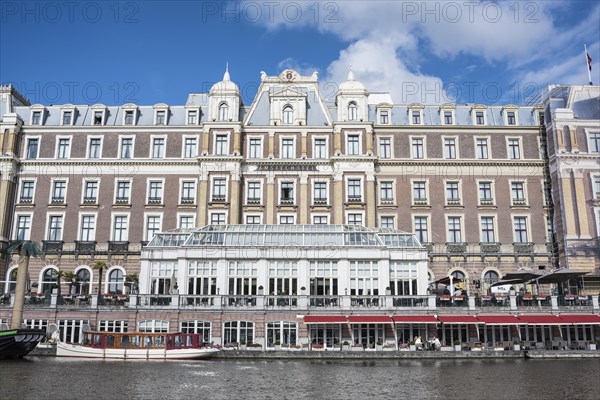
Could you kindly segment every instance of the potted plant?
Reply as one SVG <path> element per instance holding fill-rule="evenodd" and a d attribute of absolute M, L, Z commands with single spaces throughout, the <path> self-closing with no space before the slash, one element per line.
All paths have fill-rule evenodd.
<path fill-rule="evenodd" d="M 131 293 L 132 295 L 136 291 L 139 280 L 138 275 L 136 274 L 127 274 L 125 277 L 125 283 L 126 293 Z"/>
<path fill-rule="evenodd" d="M 590 340 L 589 343 L 589 350 L 597 350 L 597 342 L 594 340 Z"/>
<path fill-rule="evenodd" d="M 389 296 L 390 294 L 391 296 L 391 287 L 387 286 L 385 290 L 385 294 Z"/>
<path fill-rule="evenodd" d="M 457 351 L 461 351 L 461 341 L 459 340 L 454 340 L 453 345 L 454 343 L 454 350 Z"/>
<path fill-rule="evenodd" d="M 348 350 L 350 349 L 350 345 L 348 341 L 346 340 L 344 341 L 343 341 L 342 345 L 344 350 Z"/>
<path fill-rule="evenodd" d="M 514 340 L 513 343 L 513 347 L 515 351 L 520 351 L 521 346 L 521 342 L 518 340 Z"/>
<path fill-rule="evenodd" d="M 281 350 L 281 344 L 280 340 L 276 340 L 274 343 L 275 350 Z"/>
<path fill-rule="evenodd" d="M 382 351 L 383 349 L 383 342 L 380 338 L 378 341 L 377 339 L 376 346 L 376 350 L 378 351 Z"/>
<path fill-rule="evenodd" d="M 263 295 L 264 293 L 264 286 L 260 285 L 258 288 L 258 295 Z"/>
<path fill-rule="evenodd" d="M 245 350 L 247 347 L 246 341 L 244 340 L 240 340 L 239 345 L 240 343 L 240 349 Z"/>
<path fill-rule="evenodd" d="M 415 341 L 410 341 L 409 343 L 409 347 L 410 351 L 416 351 L 416 346 Z"/>

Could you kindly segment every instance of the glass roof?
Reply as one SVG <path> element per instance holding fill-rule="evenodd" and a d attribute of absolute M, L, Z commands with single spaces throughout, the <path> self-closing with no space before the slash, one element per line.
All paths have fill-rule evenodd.
<path fill-rule="evenodd" d="M 201 228 L 180 228 L 156 234 L 146 247 L 198 247 L 221 246 L 237 247 L 241 246 L 264 247 L 279 247 L 286 246 L 305 247 L 356 246 L 361 247 L 370 246 L 396 248 L 423 248 L 414 234 L 387 228 L 372 229 L 353 225 L 209 225 Z"/>

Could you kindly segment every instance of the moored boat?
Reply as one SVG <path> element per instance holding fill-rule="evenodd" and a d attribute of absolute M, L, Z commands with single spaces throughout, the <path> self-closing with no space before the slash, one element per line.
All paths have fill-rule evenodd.
<path fill-rule="evenodd" d="M 22 358 L 37 346 L 39 342 L 43 340 L 46 336 L 46 332 L 44 330 L 36 329 L 12 329 L 0 331 L 0 359 L 15 359 Z"/>
<path fill-rule="evenodd" d="M 144 333 L 140 332 L 126 333 L 100 332 L 83 332 L 83 344 L 73 344 L 58 342 L 56 355 L 63 357 L 74 357 L 108 359 L 141 359 L 148 360 L 153 359 L 157 360 L 180 359 L 198 359 L 210 357 L 218 352 L 216 348 L 206 347 L 202 342 L 200 334 L 166 333 Z"/>

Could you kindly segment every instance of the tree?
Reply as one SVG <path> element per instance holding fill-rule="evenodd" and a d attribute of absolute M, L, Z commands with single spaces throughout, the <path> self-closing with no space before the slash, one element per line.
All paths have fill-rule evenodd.
<path fill-rule="evenodd" d="M 77 276 L 73 271 L 64 273 L 64 278 L 66 282 L 67 280 L 69 287 L 69 293 L 67 294 L 71 294 L 72 292 L 72 288 L 74 283 L 77 278 Z"/>
<path fill-rule="evenodd" d="M 43 257 L 43 253 L 40 244 L 37 242 L 21 240 L 15 240 L 17 241 L 12 241 L 6 249 L 5 252 L 10 255 L 17 253 L 19 254 L 17 280 L 15 290 L 15 298 L 11 320 L 11 329 L 16 329 L 20 328 L 22 323 L 26 284 L 30 257 L 39 258 Z"/>
<path fill-rule="evenodd" d="M 59 270 L 54 273 L 57 279 L 56 286 L 57 284 L 58 294 L 60 297 L 61 293 L 61 280 L 65 275 L 65 271 L 59 269 Z"/>
<path fill-rule="evenodd" d="M 101 290 L 102 288 L 102 280 L 103 270 L 108 266 L 106 262 L 102 261 L 96 261 L 91 265 L 92 269 L 97 270 L 98 270 L 98 304 L 101 304 L 103 299 L 103 294 Z"/>

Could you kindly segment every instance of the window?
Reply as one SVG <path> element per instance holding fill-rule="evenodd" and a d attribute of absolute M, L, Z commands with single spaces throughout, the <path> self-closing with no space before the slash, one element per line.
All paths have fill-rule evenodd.
<path fill-rule="evenodd" d="M 507 121 L 508 125 L 516 125 L 516 121 L 515 112 L 513 111 L 508 111 L 507 114 Z"/>
<path fill-rule="evenodd" d="M 327 142 L 325 138 L 315 138 L 314 141 L 314 153 L 313 157 L 317 159 L 323 159 L 327 158 Z"/>
<path fill-rule="evenodd" d="M 348 135 L 347 140 L 347 154 L 350 155 L 359 155 L 360 153 L 360 148 L 359 135 Z"/>
<path fill-rule="evenodd" d="M 429 241 L 428 236 L 428 217 L 418 216 L 420 217 L 414 217 L 414 219 L 415 233 L 418 239 L 421 243 L 424 243 Z"/>
<path fill-rule="evenodd" d="M 461 242 L 461 217 L 448 217 L 448 241 L 452 243 L 457 243 Z"/>
<path fill-rule="evenodd" d="M 423 159 L 424 157 L 424 139 L 422 138 L 413 138 L 412 141 L 412 158 L 415 159 Z"/>
<path fill-rule="evenodd" d="M 41 111 L 34 111 L 32 115 L 32 125 L 41 125 Z"/>
<path fill-rule="evenodd" d="M 187 116 L 187 124 L 190 125 L 196 125 L 198 120 L 198 112 L 195 110 L 189 110 Z"/>
<path fill-rule="evenodd" d="M 426 182 L 424 181 L 416 181 L 414 182 L 413 183 L 413 200 L 415 203 L 420 202 L 427 202 L 426 186 Z"/>
<path fill-rule="evenodd" d="M 515 242 L 520 243 L 524 243 L 528 242 L 527 227 L 527 217 L 514 217 L 513 224 L 514 228 L 514 232 Z"/>
<path fill-rule="evenodd" d="M 279 224 L 283 225 L 286 224 L 294 224 L 294 216 L 284 215 L 280 216 L 279 217 Z"/>
<path fill-rule="evenodd" d="M 108 273 L 108 287 L 107 292 L 112 293 L 116 293 L 120 292 L 121 293 L 123 292 L 124 274 L 122 270 L 115 268 Z"/>
<path fill-rule="evenodd" d="M 600 175 L 594 175 L 596 176 L 592 176 L 592 182 L 593 194 L 595 199 L 600 199 Z"/>
<path fill-rule="evenodd" d="M 100 320 L 98 325 L 99 331 L 109 332 L 122 333 L 127 332 L 128 324 L 128 320 Z"/>
<path fill-rule="evenodd" d="M 348 221 L 348 225 L 355 225 L 362 226 L 363 224 L 362 214 L 358 213 L 349 213 L 347 217 Z"/>
<path fill-rule="evenodd" d="M 149 181 L 148 202 L 148 204 L 158 204 L 162 203 L 163 191 L 163 182 L 161 181 Z"/>
<path fill-rule="evenodd" d="M 511 185 L 511 196 L 513 204 L 514 205 L 524 205 L 526 202 L 524 186 L 524 182 L 512 182 Z"/>
<path fill-rule="evenodd" d="M 153 138 L 152 141 L 152 158 L 164 158 L 165 156 L 165 138 Z"/>
<path fill-rule="evenodd" d="M 327 225 L 328 223 L 328 216 L 316 215 L 312 218 L 314 226 L 315 225 Z"/>
<path fill-rule="evenodd" d="M 447 182 L 446 185 L 446 194 L 448 203 L 456 203 L 460 201 L 459 188 L 459 183 L 457 182 Z"/>
<path fill-rule="evenodd" d="M 161 217 L 159 216 L 147 216 L 146 219 L 146 228 L 145 237 L 147 241 L 151 241 L 155 234 L 161 231 Z"/>
<path fill-rule="evenodd" d="M 481 217 L 481 242 L 486 243 L 491 243 L 495 242 L 494 227 L 494 217 Z"/>
<path fill-rule="evenodd" d="M 158 110 L 160 111 L 156 111 L 156 125 L 164 125 L 165 123 L 166 115 L 166 111 L 162 110 Z"/>
<path fill-rule="evenodd" d="M 228 154 L 228 140 L 227 135 L 216 135 L 215 142 L 215 154 L 218 155 L 224 155 Z"/>
<path fill-rule="evenodd" d="M 260 203 L 261 195 L 261 182 L 257 181 L 250 181 L 248 182 L 247 191 L 247 202 L 250 204 L 258 204 Z"/>
<path fill-rule="evenodd" d="M 476 111 L 476 125 L 484 125 L 485 123 L 484 116 L 484 112 L 482 111 Z"/>
<path fill-rule="evenodd" d="M 27 159 L 37 159 L 38 157 L 38 153 L 39 139 L 35 138 L 29 138 L 27 141 Z"/>
<path fill-rule="evenodd" d="M 180 332 L 187 333 L 200 334 L 200 343 L 211 343 L 210 334 L 211 323 L 209 322 L 194 320 L 190 320 L 188 321 L 182 321 L 181 324 Z M 209 294 L 208 292 L 203 294 Z"/>
<path fill-rule="evenodd" d="M 194 216 L 190 215 L 180 215 L 178 221 L 178 227 L 181 228 L 194 228 L 195 226 L 194 220 Z"/>
<path fill-rule="evenodd" d="M 224 202 L 226 198 L 226 179 L 224 178 L 214 178 L 213 180 L 212 191 L 212 201 L 215 202 Z"/>
<path fill-rule="evenodd" d="M 279 343 L 288 347 L 296 344 L 297 336 L 297 328 L 295 322 L 281 321 L 277 321 L 273 322 L 267 322 L 266 326 L 267 336 L 267 347 L 273 347 L 275 343 Z"/>
<path fill-rule="evenodd" d="M 86 180 L 84 184 L 84 188 L 83 203 L 86 204 L 96 204 L 98 199 L 98 181 L 92 180 Z"/>
<path fill-rule="evenodd" d="M 387 110 L 384 110 L 380 111 L 380 124 L 389 124 L 389 113 Z"/>
<path fill-rule="evenodd" d="M 77 285 L 76 284 L 77 293 L 86 295 L 90 293 L 90 282 L 91 276 L 90 271 L 84 268 L 80 268 L 76 273 L 77 277 L 76 279 Z"/>
<path fill-rule="evenodd" d="M 118 204 L 128 204 L 130 201 L 130 188 L 131 184 L 130 181 L 117 181 L 117 187 L 115 203 Z"/>
<path fill-rule="evenodd" d="M 347 194 L 348 192 L 348 201 L 352 202 L 355 201 L 361 202 L 362 198 L 362 194 L 361 183 L 360 179 L 348 179 L 347 186 L 348 184 Z"/>
<path fill-rule="evenodd" d="M 294 202 L 294 186 L 293 182 L 281 182 L 281 187 L 280 200 L 281 204 L 285 204 L 286 203 L 290 204 Z"/>
<path fill-rule="evenodd" d="M 293 108 L 288 105 L 283 108 L 282 116 L 283 116 L 282 120 L 283 124 L 285 124 L 289 125 L 293 124 Z"/>
<path fill-rule="evenodd" d="M 254 336 L 254 326 L 253 322 L 241 321 L 229 321 L 224 323 L 223 334 L 224 338 L 223 345 L 236 344 L 243 341 L 249 344 L 253 342 Z"/>
<path fill-rule="evenodd" d="M 20 197 L 20 203 L 25 204 L 29 204 L 33 203 L 33 199 L 35 188 L 35 181 L 24 180 L 22 183 Z"/>
<path fill-rule="evenodd" d="M 124 124 L 127 125 L 133 125 L 134 115 L 134 111 L 132 110 L 127 110 L 125 111 L 124 120 Z"/>
<path fill-rule="evenodd" d="M 350 102 L 348 105 L 348 120 L 351 121 L 356 121 L 357 119 L 357 106 L 355 102 Z"/>
<path fill-rule="evenodd" d="M 379 141 L 380 145 L 379 152 L 379 157 L 382 158 L 387 159 L 391 158 L 391 139 L 389 138 L 380 138 Z"/>
<path fill-rule="evenodd" d="M 447 125 L 452 125 L 453 123 L 452 112 L 450 111 L 444 111 L 444 124 Z"/>
<path fill-rule="evenodd" d="M 187 158 L 193 158 L 197 156 L 197 138 L 193 137 L 186 137 L 184 141 L 184 157 Z"/>
<path fill-rule="evenodd" d="M 225 213 L 212 213 L 210 216 L 210 224 L 213 225 L 223 225 L 226 223 L 225 218 Z"/>
<path fill-rule="evenodd" d="M 80 240 L 83 241 L 95 241 L 95 225 L 96 219 L 95 215 L 84 215 L 81 217 Z"/>
<path fill-rule="evenodd" d="M 286 159 L 290 159 L 295 158 L 294 139 L 292 138 L 283 138 L 281 142 L 282 146 L 282 153 L 281 157 Z"/>
<path fill-rule="evenodd" d="M 113 228 L 112 241 L 128 241 L 128 216 L 122 215 L 114 216 L 113 223 Z"/>
<path fill-rule="evenodd" d="M 58 180 L 53 182 L 52 194 L 51 201 L 52 204 L 62 204 L 65 202 L 67 182 L 63 180 Z"/>
<path fill-rule="evenodd" d="M 261 219 L 259 215 L 247 215 L 246 218 L 246 224 L 251 225 L 257 225 L 261 223 Z"/>
<path fill-rule="evenodd" d="M 412 124 L 415 125 L 420 125 L 421 123 L 421 112 L 419 111 L 412 111 Z"/>
<path fill-rule="evenodd" d="M 383 201 L 388 202 L 392 202 L 394 197 L 393 194 L 393 182 L 381 182 L 380 185 L 380 200 Z"/>
<path fill-rule="evenodd" d="M 180 204 L 194 204 L 195 202 L 196 189 L 196 185 L 195 181 L 182 181 L 181 186 L 181 193 Z"/>
<path fill-rule="evenodd" d="M 101 139 L 99 138 L 92 138 L 89 140 L 88 157 L 88 158 L 95 159 L 96 159 L 100 158 L 101 144 Z"/>
<path fill-rule="evenodd" d="M 58 141 L 57 154 L 57 158 L 61 159 L 65 159 L 69 158 L 70 154 L 70 139 L 68 138 L 59 138 Z"/>
<path fill-rule="evenodd" d="M 452 138 L 448 138 L 444 139 L 444 158 L 449 159 L 455 159 L 456 157 L 456 139 Z"/>
<path fill-rule="evenodd" d="M 391 228 L 391 229 L 395 228 L 394 217 L 392 216 L 382 216 L 381 219 L 380 227 L 383 228 Z"/>
<path fill-rule="evenodd" d="M 16 240 L 30 240 L 31 216 L 27 215 L 20 215 L 17 219 Z"/>
<path fill-rule="evenodd" d="M 492 189 L 492 183 L 490 182 L 480 182 L 479 185 L 479 194 L 480 204 L 485 205 L 489 205 L 493 204 Z"/>
<path fill-rule="evenodd" d="M 328 183 L 324 182 L 315 181 L 313 185 L 313 192 L 314 204 L 327 204 L 327 184 Z"/>
<path fill-rule="evenodd" d="M 103 111 L 94 111 L 93 122 L 94 125 L 102 125 L 103 123 Z"/>
<path fill-rule="evenodd" d="M 476 140 L 476 158 L 479 159 L 488 159 L 488 139 L 484 138 L 479 138 L 477 139 Z"/>
<path fill-rule="evenodd" d="M 133 154 L 133 138 L 121 138 L 121 145 L 120 158 L 124 159 L 128 159 L 132 158 Z"/>
<path fill-rule="evenodd" d="M 221 121 L 226 121 L 229 119 L 228 114 L 228 104 L 225 102 L 224 102 L 219 105 L 219 109 L 218 120 Z"/>
<path fill-rule="evenodd" d="M 509 159 L 520 159 L 520 143 L 519 139 L 508 139 L 508 149 Z"/>
<path fill-rule="evenodd" d="M 250 138 L 249 141 L 249 158 L 257 159 L 262 158 L 262 140 L 259 138 Z"/>
<path fill-rule="evenodd" d="M 589 133 L 588 136 L 588 146 L 589 152 L 598 153 L 600 152 L 600 131 L 599 133 L 593 132 L 595 133 Z"/>
<path fill-rule="evenodd" d="M 62 125 L 71 125 L 72 123 L 73 112 L 71 111 L 64 111 L 63 114 L 63 118 Z"/>
<path fill-rule="evenodd" d="M 63 216 L 54 215 L 49 217 L 48 228 L 47 240 L 54 241 L 58 241 L 62 240 L 62 238 Z"/>

